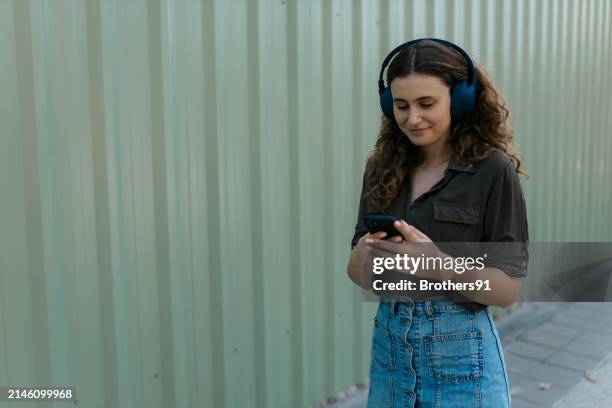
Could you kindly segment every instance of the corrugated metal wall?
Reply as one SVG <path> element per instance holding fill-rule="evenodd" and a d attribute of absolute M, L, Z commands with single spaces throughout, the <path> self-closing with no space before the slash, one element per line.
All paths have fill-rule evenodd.
<path fill-rule="evenodd" d="M 365 157 L 373 145 L 380 122 L 376 81 L 383 56 L 397 43 L 423 36 L 443 37 L 463 45 L 500 85 L 512 108 L 517 138 L 531 178 L 525 185 L 532 241 L 611 241 L 611 140 L 611 2 L 602 0 L 324 1 L 266 0 L 166 1 L 0 0 L 0 120 L 2 124 L 0 152 L 0 385 L 76 385 L 79 407 L 298 407 L 311 404 L 367 377 L 373 304 L 364 304 L 345 273 Z"/>

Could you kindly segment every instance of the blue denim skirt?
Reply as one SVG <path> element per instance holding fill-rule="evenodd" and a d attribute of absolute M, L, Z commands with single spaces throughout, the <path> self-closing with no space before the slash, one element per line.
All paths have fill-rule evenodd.
<path fill-rule="evenodd" d="M 506 369 L 500 340 L 488 308 L 475 312 L 466 309 L 461 304 L 448 301 L 397 302 L 381 300 L 375 317 L 372 343 L 368 408 L 397 408 L 401 407 L 428 408 L 483 408 L 510 408 L 510 396 Z"/>

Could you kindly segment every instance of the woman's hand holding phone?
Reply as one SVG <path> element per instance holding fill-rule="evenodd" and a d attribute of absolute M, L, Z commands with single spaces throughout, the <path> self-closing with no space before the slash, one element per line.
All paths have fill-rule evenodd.
<path fill-rule="evenodd" d="M 373 234 L 369 233 L 365 235 L 361 238 L 366 242 L 369 243 L 377 241 L 387 241 L 394 242 L 398 243 L 403 241 L 403 237 L 401 235 L 397 235 L 390 237 L 392 238 L 387 238 L 387 233 L 383 231 L 380 231 Z"/>
<path fill-rule="evenodd" d="M 434 256 L 439 255 L 439 249 L 428 236 L 415 227 L 408 224 L 404 221 L 397 220 L 393 223 L 393 227 L 402 235 L 392 237 L 391 239 L 385 240 L 380 238 L 381 234 L 384 237 L 386 233 L 377 233 L 375 238 L 374 236 L 368 237 L 368 235 L 364 236 L 364 243 L 372 247 L 379 252 L 383 252 L 395 254 L 407 254 L 415 256 L 419 255 L 423 253 L 423 248 L 426 248 L 426 256 Z"/>
<path fill-rule="evenodd" d="M 380 238 L 380 234 L 375 237 L 365 238 L 363 245 L 367 247 L 366 250 L 370 257 L 392 257 L 398 254 L 403 255 L 405 254 L 411 257 L 441 257 L 445 256 L 430 238 L 415 227 L 408 224 L 404 221 L 397 220 L 392 225 L 402 236 L 395 236 L 390 239 L 386 240 Z M 442 277 L 442 272 L 433 270 L 420 270 L 415 273 L 420 277 L 440 280 Z"/>

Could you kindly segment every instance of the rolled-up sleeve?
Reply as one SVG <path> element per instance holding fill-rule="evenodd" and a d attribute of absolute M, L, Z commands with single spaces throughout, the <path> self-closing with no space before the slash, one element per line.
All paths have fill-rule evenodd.
<path fill-rule="evenodd" d="M 486 206 L 483 223 L 483 239 L 487 255 L 484 264 L 488 267 L 495 267 L 514 277 L 523 277 L 527 275 L 527 267 L 529 255 L 528 250 L 529 237 L 525 198 L 520 183 L 517 171 L 512 163 L 507 163 L 495 178 Z"/>
<path fill-rule="evenodd" d="M 357 220 L 353 237 L 351 243 L 351 250 L 356 246 L 360 238 L 368 232 L 364 219 L 366 212 L 366 201 L 364 196 L 365 194 L 365 188 L 366 172 L 364 172 L 362 184 L 362 189 L 359 202 L 359 206 Z"/>

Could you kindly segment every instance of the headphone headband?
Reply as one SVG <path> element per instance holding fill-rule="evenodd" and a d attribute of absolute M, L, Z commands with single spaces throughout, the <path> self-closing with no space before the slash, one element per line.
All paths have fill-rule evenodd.
<path fill-rule="evenodd" d="M 476 71 L 473 63 L 470 57 L 462 48 L 455 44 L 446 40 L 434 38 L 422 38 L 409 41 L 402 44 L 393 49 L 387 56 L 384 61 L 383 61 L 378 83 L 380 93 L 383 92 L 385 87 L 383 77 L 385 69 L 393 57 L 403 49 L 415 43 L 426 40 L 434 41 L 452 48 L 459 52 L 464 58 L 468 66 L 468 73 L 469 77 L 467 82 L 471 86 L 476 78 Z"/>
<path fill-rule="evenodd" d="M 468 68 L 468 80 L 459 82 L 453 86 L 452 93 L 451 114 L 454 119 L 462 119 L 471 114 L 475 106 L 476 96 L 476 69 L 470 57 L 461 47 L 443 39 L 431 38 L 422 38 L 409 41 L 398 46 L 391 51 L 384 60 L 380 72 L 378 84 L 381 106 L 384 114 L 389 118 L 394 119 L 393 115 L 392 100 L 390 88 L 385 86 L 383 78 L 385 69 L 393 57 L 403 49 L 415 43 L 426 40 L 433 41 L 452 48 L 459 52 L 466 61 Z"/>

